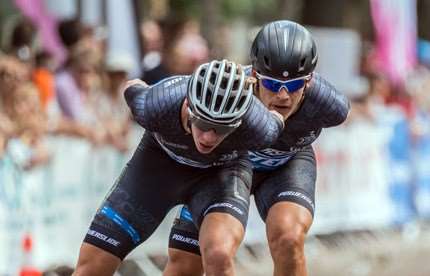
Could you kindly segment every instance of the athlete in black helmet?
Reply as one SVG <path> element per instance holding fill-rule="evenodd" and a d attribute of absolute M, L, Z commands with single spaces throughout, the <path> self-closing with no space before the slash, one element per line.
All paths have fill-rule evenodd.
<path fill-rule="evenodd" d="M 247 150 L 265 148 L 276 141 L 283 129 L 283 122 L 276 112 L 271 112 L 254 96 L 252 78 L 247 77 L 241 66 L 224 60 L 203 64 L 190 76 L 174 76 L 148 88 L 143 82 L 131 82 L 125 92 L 125 97 L 135 119 L 146 131 L 137 149 L 94 217 L 81 248 L 75 275 L 112 275 L 124 257 L 148 238 L 156 229 L 170 209 L 179 204 L 187 204 L 201 232 L 200 240 L 202 248 L 207 248 L 203 257 L 207 275 L 226 275 L 233 270 L 233 256 L 230 251 L 235 251 L 243 238 L 248 214 L 252 167 L 247 156 Z"/>
<path fill-rule="evenodd" d="M 311 35 L 304 27 L 294 22 L 284 20 L 269 23 L 260 30 L 252 45 L 251 53 L 252 69 L 250 73 L 257 77 L 258 81 L 254 92 L 269 109 L 278 111 L 284 117 L 285 125 L 283 133 L 276 143 L 269 148 L 249 152 L 254 169 L 252 192 L 260 215 L 266 224 L 267 237 L 274 264 L 274 275 L 307 275 L 304 252 L 304 240 L 313 220 L 315 201 L 316 164 L 314 151 L 311 144 L 317 139 L 323 128 L 339 125 L 346 119 L 349 109 L 348 100 L 318 74 L 313 72 L 317 61 L 316 47 Z M 204 253 L 205 248 L 198 247 L 199 233 L 193 222 L 194 217 L 184 206 L 179 213 L 171 232 L 169 246 L 169 260 L 163 275 L 203 275 L 203 269 L 199 255 Z"/>

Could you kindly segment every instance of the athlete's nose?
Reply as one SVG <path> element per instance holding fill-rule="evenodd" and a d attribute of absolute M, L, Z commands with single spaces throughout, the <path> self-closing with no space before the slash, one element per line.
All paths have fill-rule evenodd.
<path fill-rule="evenodd" d="M 277 94 L 278 98 L 283 99 L 289 99 L 290 97 L 288 90 L 287 90 L 283 85 L 280 90 Z"/>

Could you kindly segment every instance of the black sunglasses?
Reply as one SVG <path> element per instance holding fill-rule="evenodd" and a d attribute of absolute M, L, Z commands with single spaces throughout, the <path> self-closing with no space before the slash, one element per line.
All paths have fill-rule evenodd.
<path fill-rule="evenodd" d="M 229 124 L 221 124 L 213 122 L 211 122 L 200 117 L 193 113 L 191 109 L 189 108 L 188 107 L 188 112 L 190 116 L 190 122 L 196 127 L 202 131 L 205 132 L 212 130 L 214 130 L 216 134 L 221 135 L 226 135 L 231 133 L 232 132 L 241 125 L 241 120 L 239 120 L 233 123 Z"/>

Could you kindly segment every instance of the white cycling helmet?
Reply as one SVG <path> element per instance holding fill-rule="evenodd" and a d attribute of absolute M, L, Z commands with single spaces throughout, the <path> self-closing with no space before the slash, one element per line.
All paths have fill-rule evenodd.
<path fill-rule="evenodd" d="M 250 105 L 253 92 L 252 81 L 248 81 L 249 77 L 246 76 L 242 67 L 233 62 L 225 60 L 219 61 L 216 60 L 209 63 L 201 64 L 193 74 L 189 83 L 187 96 L 190 109 L 193 114 L 205 120 L 216 124 L 225 125 L 231 125 L 238 122 L 245 113 Z"/>

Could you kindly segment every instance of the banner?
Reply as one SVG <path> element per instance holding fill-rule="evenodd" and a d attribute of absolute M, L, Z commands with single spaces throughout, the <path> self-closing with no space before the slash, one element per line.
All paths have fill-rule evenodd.
<path fill-rule="evenodd" d="M 371 0 L 371 14 L 374 25 L 376 38 L 376 58 L 379 69 L 386 73 L 389 78 L 396 83 L 402 83 L 409 72 L 412 70 L 416 63 L 417 56 L 416 52 L 417 28 L 416 0 Z"/>

